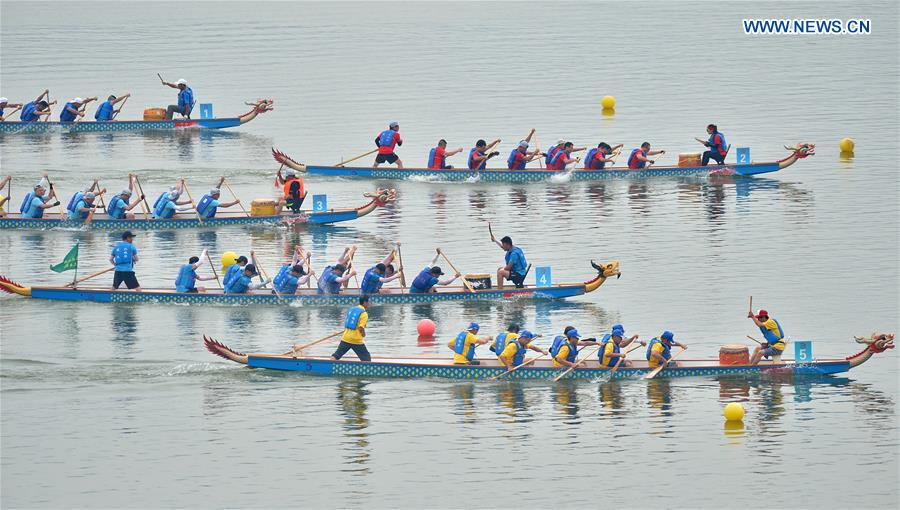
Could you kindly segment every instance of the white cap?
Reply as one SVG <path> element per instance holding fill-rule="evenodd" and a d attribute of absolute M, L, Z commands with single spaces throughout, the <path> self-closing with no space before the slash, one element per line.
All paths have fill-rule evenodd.
<path fill-rule="evenodd" d="M 295 171 L 293 169 L 289 168 L 285 170 L 285 175 L 289 176 L 293 176 L 296 175 Z"/>
<path fill-rule="evenodd" d="M 561 139 L 559 139 L 556 144 L 557 145 L 564 144 L 565 142 L 565 140 Z"/>
<path fill-rule="evenodd" d="M 389 128 L 392 128 L 399 127 L 399 123 L 397 121 L 393 121 L 389 123 Z"/>
<path fill-rule="evenodd" d="M 168 198 L 172 200 L 177 199 L 179 195 L 178 194 L 176 191 L 170 191 L 167 196 L 168 196 Z"/>
<path fill-rule="evenodd" d="M 220 189 L 218 188 L 213 188 L 211 189 L 210 190 L 210 195 L 219 195 L 220 193 Z"/>
<path fill-rule="evenodd" d="M 130 196 L 132 194 L 131 190 L 127 189 L 123 189 L 120 193 L 120 195 L 126 195 Z"/>
<path fill-rule="evenodd" d="M 39 188 L 44 189 L 46 189 L 45 188 L 42 183 L 42 181 L 40 182 L 34 186 L 34 188 L 35 190 Z"/>
<path fill-rule="evenodd" d="M 72 101 L 74 103 L 82 103 L 83 101 L 83 99 L 79 97 L 75 97 Z"/>
<path fill-rule="evenodd" d="M 179 85 L 187 85 L 187 81 L 186 80 L 182 78 L 182 79 L 177 80 L 176 84 Z"/>
<path fill-rule="evenodd" d="M 529 146 L 528 142 L 524 140 L 523 140 L 518 143 L 519 147 L 528 148 Z"/>
<path fill-rule="evenodd" d="M 9 100 L 5 97 L 0 97 L 0 103 L 7 103 L 8 101 Z"/>

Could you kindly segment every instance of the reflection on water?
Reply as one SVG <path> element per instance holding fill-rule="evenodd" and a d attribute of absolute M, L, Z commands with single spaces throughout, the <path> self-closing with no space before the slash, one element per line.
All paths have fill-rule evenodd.
<path fill-rule="evenodd" d="M 115 304 L 113 309 L 112 330 L 114 334 L 112 338 L 118 347 L 117 352 L 117 357 L 122 358 L 130 358 L 133 354 L 133 349 L 131 348 L 137 341 L 137 326 L 139 323 L 136 319 L 135 308 L 133 304 Z M 182 327 L 180 320 L 179 327 Z"/>
<path fill-rule="evenodd" d="M 598 397 L 604 408 L 610 409 L 614 411 L 620 411 L 625 409 L 625 401 L 622 389 L 625 382 L 621 380 L 610 380 L 601 382 L 597 384 L 598 392 Z M 621 419 L 625 417 L 625 413 L 619 412 L 613 412 L 608 415 L 615 419 Z"/>
<path fill-rule="evenodd" d="M 647 402 L 651 407 L 660 411 L 663 416 L 670 416 L 672 409 L 672 379 L 666 378 L 655 378 L 647 381 Z"/>
<path fill-rule="evenodd" d="M 337 387 L 337 397 L 339 406 L 344 422 L 343 429 L 346 440 L 341 444 L 346 467 L 342 470 L 361 475 L 370 475 L 371 469 L 368 465 L 370 457 L 370 444 L 367 430 L 369 423 L 367 415 L 369 391 L 367 387 L 369 383 L 361 380 L 350 379 L 341 381 Z"/>
<path fill-rule="evenodd" d="M 475 383 L 463 383 L 461 384 L 453 384 L 450 388 L 454 406 L 454 415 L 460 418 L 463 424 L 475 424 L 477 421 L 476 407 L 474 399 L 475 391 Z"/>
<path fill-rule="evenodd" d="M 555 383 L 552 387 L 551 394 L 556 408 L 565 419 L 564 423 L 575 425 L 579 425 L 581 422 L 579 414 L 580 409 L 578 403 L 577 389 L 581 385 L 579 381 L 564 379 Z"/>

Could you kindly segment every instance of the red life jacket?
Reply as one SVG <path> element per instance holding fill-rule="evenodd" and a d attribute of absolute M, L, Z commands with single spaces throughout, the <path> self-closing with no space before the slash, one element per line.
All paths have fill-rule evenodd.
<path fill-rule="evenodd" d="M 639 169 L 644 167 L 646 163 L 645 161 L 638 160 L 636 156 L 639 152 L 646 157 L 646 153 L 642 149 L 638 148 L 633 150 L 629 157 L 628 161 L 628 165 L 629 169 Z"/>

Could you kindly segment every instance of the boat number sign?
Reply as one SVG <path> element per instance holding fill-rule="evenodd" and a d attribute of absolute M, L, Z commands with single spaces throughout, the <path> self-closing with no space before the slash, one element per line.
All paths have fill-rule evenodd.
<path fill-rule="evenodd" d="M 551 269 L 548 265 L 544 267 L 537 267 L 535 271 L 536 283 L 536 287 L 548 287 L 552 286 Z"/>
<path fill-rule="evenodd" d="M 323 194 L 313 195 L 313 212 L 323 212 L 327 211 L 327 196 Z"/>
<path fill-rule="evenodd" d="M 750 155 L 750 147 L 740 147 L 736 149 L 737 164 L 751 164 Z"/>

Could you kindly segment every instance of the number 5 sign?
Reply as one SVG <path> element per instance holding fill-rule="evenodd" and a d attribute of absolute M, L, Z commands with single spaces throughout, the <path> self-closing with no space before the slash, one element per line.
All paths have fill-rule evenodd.
<path fill-rule="evenodd" d="M 537 267 L 535 271 L 536 281 L 536 287 L 550 287 L 552 284 L 551 271 L 551 267 Z"/>

